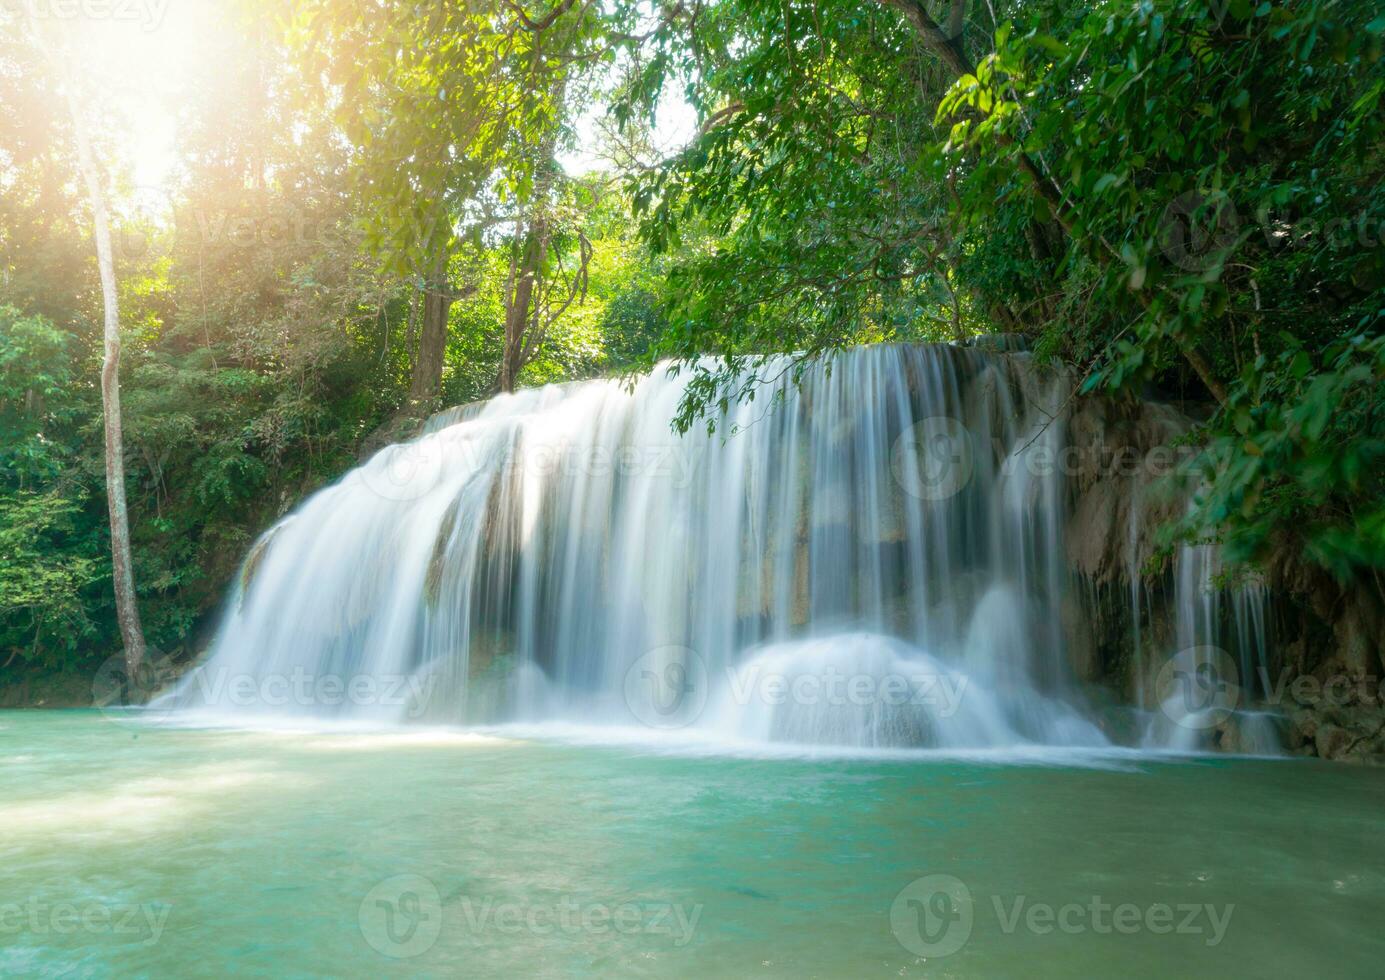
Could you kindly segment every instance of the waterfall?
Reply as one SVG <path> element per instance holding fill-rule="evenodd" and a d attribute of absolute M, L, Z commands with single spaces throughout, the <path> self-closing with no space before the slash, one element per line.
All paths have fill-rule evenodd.
<path fill-rule="evenodd" d="M 1174 599 L 1176 651 L 1165 661 L 1159 713 L 1155 713 L 1144 739 L 1145 745 L 1191 751 L 1210 748 L 1220 739 L 1230 743 L 1229 747 L 1256 754 L 1275 754 L 1280 750 L 1272 716 L 1249 708 L 1268 672 L 1265 624 L 1266 594 L 1262 583 L 1253 580 L 1228 584 L 1221 581 L 1224 571 L 1219 547 L 1212 543 L 1184 543 L 1176 550 Z M 1231 607 L 1231 623 L 1226 622 L 1226 599 Z"/>
<path fill-rule="evenodd" d="M 1147 707 L 1145 676 L 1145 657 L 1141 625 L 1143 610 L 1144 577 L 1140 564 L 1140 520 L 1143 502 L 1143 486 L 1139 480 L 1130 480 L 1130 498 L 1128 506 L 1126 550 L 1127 554 L 1126 574 L 1129 591 L 1129 603 L 1132 634 L 1132 655 L 1134 660 L 1135 704 L 1141 708 Z"/>
<path fill-rule="evenodd" d="M 751 368 L 765 381 L 754 399 L 722 410 L 714 434 L 669 428 L 690 377 L 661 367 L 632 386 L 604 379 L 521 391 L 436 417 L 416 440 L 387 449 L 303 503 L 261 539 L 249 555 L 208 659 L 168 696 L 177 707 L 240 717 L 257 714 L 478 725 L 548 722 L 669 729 L 742 739 L 871 747 L 1107 745 L 1068 667 L 1063 609 L 1070 578 L 1062 548 L 1068 491 L 1060 463 L 1071 378 L 1036 367 L 1029 356 L 936 344 L 858 347 L 796 370 L 790 358 L 765 358 Z"/>

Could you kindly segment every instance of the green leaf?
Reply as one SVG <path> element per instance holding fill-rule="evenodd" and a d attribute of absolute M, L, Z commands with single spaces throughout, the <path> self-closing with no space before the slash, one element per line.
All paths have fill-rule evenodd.
<path fill-rule="evenodd" d="M 1069 48 L 1057 39 L 1049 35 L 1040 33 L 1036 33 L 1031 36 L 1031 40 L 1036 44 L 1060 58 L 1065 57 L 1069 54 Z"/>

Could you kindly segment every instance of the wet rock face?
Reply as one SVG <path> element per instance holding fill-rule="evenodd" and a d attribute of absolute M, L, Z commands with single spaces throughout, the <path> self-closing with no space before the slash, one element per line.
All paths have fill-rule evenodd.
<path fill-rule="evenodd" d="M 1013 353 L 1026 351 L 1030 349 L 1028 338 L 1018 333 L 995 333 L 976 336 L 970 339 L 968 346 L 978 350 L 994 353 Z"/>
<path fill-rule="evenodd" d="M 1281 755 L 1284 746 L 1286 725 L 1282 716 L 1273 712 L 1245 712 L 1230 715 L 1219 724 L 1213 735 L 1213 744 L 1218 750 L 1234 754 L 1253 755 Z"/>
<path fill-rule="evenodd" d="M 1291 751 L 1337 761 L 1385 763 L 1385 616 L 1379 591 L 1371 582 L 1340 582 L 1305 560 L 1291 541 L 1278 541 L 1265 561 L 1266 577 L 1278 615 L 1281 643 L 1265 695 L 1287 717 L 1286 742 Z"/>
<path fill-rule="evenodd" d="M 1341 682 L 1327 694 L 1328 688 L 1303 685 L 1316 691 L 1310 696 L 1290 694 L 1287 698 L 1287 743 L 1292 752 L 1339 761 L 1385 763 L 1385 708 L 1378 679 L 1361 678 L 1355 685 Z"/>
<path fill-rule="evenodd" d="M 1188 603 L 1188 585 L 1177 580 L 1178 553 L 1171 560 L 1160 534 L 1183 514 L 1187 491 L 1171 473 L 1190 450 L 1173 448 L 1192 429 L 1192 420 L 1166 404 L 1092 397 L 1074 404 L 1069 421 L 1068 483 L 1070 498 L 1063 545 L 1075 584 L 1064 612 L 1064 633 L 1074 674 L 1149 709 L 1161 664 L 1188 642 L 1187 629 L 1179 627 L 1179 603 Z M 1385 698 L 1380 689 L 1385 673 L 1385 601 L 1372 583 L 1341 583 L 1307 561 L 1293 541 L 1279 541 L 1263 561 L 1256 580 L 1263 589 L 1265 646 L 1257 657 L 1231 651 L 1238 664 L 1239 707 L 1255 715 L 1248 727 L 1239 712 L 1212 732 L 1208 747 L 1231 752 L 1254 752 L 1265 738 L 1276 737 L 1292 752 L 1345 761 L 1385 761 Z M 1208 603 L 1214 632 L 1233 640 L 1245 624 L 1234 622 L 1232 603 Z M 1349 697 L 1323 695 L 1327 682 L 1353 692 Z M 1206 610 L 1199 630 L 1209 629 Z"/>
<path fill-rule="evenodd" d="M 1304 637 L 1307 648 L 1301 652 L 1297 666 L 1306 674 L 1326 665 L 1351 677 L 1385 677 L 1385 605 L 1378 585 L 1370 581 L 1338 582 L 1322 569 L 1304 560 L 1294 542 L 1281 538 L 1275 542 L 1265 560 L 1266 579 L 1275 591 L 1290 600 L 1299 626 L 1296 636 Z"/>
<path fill-rule="evenodd" d="M 1134 569 L 1137 575 L 1158 549 L 1158 532 L 1180 516 L 1185 502 L 1173 479 L 1180 456 L 1173 443 L 1188 432 L 1192 422 L 1170 406 L 1149 402 L 1117 402 L 1104 398 L 1089 398 L 1074 410 L 1069 426 L 1068 482 L 1074 493 L 1066 540 L 1068 559 L 1075 572 L 1094 583 L 1105 584 L 1128 579 Z"/>

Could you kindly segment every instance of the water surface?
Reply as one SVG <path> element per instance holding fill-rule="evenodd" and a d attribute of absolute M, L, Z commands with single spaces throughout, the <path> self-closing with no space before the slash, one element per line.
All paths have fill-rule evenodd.
<path fill-rule="evenodd" d="M 1059 754 L 1041 765 L 1000 756 L 760 757 L 589 744 L 534 733 L 258 731 L 158 727 L 88 712 L 0 712 L 0 974 L 63 976 L 693 976 L 1378 976 L 1385 954 L 1385 771 L 1314 762 Z"/>

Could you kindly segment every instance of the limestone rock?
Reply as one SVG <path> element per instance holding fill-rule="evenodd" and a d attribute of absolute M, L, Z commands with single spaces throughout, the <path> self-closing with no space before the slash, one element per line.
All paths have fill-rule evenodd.
<path fill-rule="evenodd" d="M 1314 744 L 1318 757 L 1326 759 L 1336 759 L 1342 757 L 1354 741 L 1350 732 L 1336 725 L 1324 724 L 1317 728 L 1314 738 Z"/>

